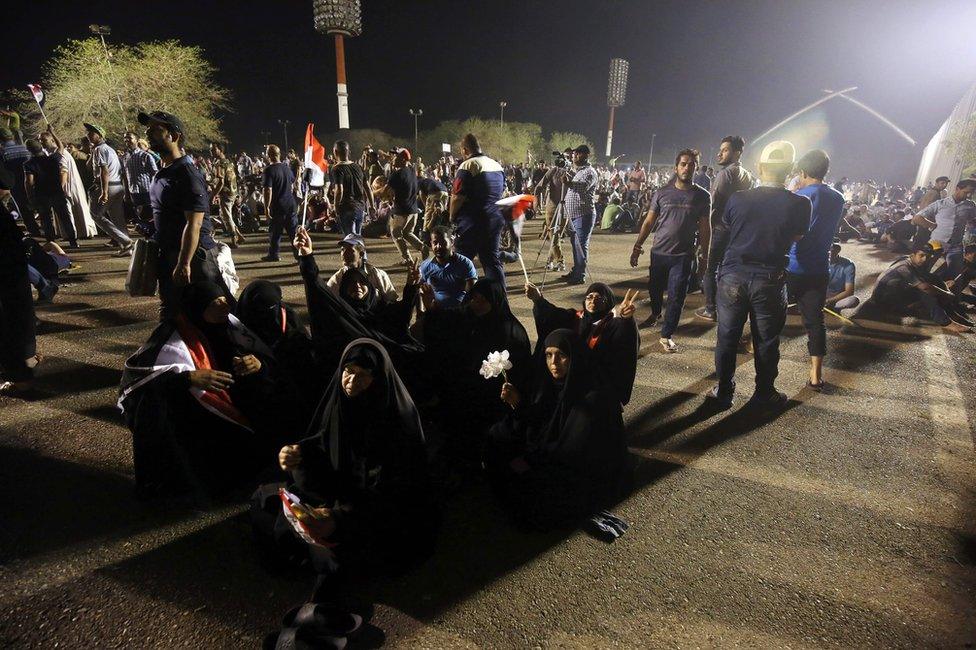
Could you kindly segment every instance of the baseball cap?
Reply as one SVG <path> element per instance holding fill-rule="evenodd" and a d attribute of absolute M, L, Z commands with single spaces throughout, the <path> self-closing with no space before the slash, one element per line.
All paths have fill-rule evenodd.
<path fill-rule="evenodd" d="M 782 140 L 772 142 L 764 147 L 760 156 L 759 164 L 793 164 L 795 161 L 795 148 L 792 143 Z"/>
<path fill-rule="evenodd" d="M 359 235 L 352 233 L 350 233 L 337 243 L 338 247 L 347 246 L 359 247 L 365 249 L 365 243 L 363 238 Z"/>
<path fill-rule="evenodd" d="M 186 133 L 182 122 L 176 115 L 162 111 L 153 111 L 149 113 L 143 112 L 138 113 L 138 122 L 144 126 L 148 126 L 153 121 L 158 122 L 163 124 L 172 131 L 182 134 Z"/>
<path fill-rule="evenodd" d="M 396 155 L 402 155 L 407 161 L 411 160 L 411 152 L 406 148 L 401 147 L 394 148 Z"/>
<path fill-rule="evenodd" d="M 104 128 L 96 124 L 86 122 L 82 124 L 87 131 L 95 132 L 99 134 L 103 139 L 105 136 L 105 132 Z"/>

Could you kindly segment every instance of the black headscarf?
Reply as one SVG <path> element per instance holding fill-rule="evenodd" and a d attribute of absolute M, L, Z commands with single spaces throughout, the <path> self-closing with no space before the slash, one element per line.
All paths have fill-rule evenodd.
<path fill-rule="evenodd" d="M 552 409 L 552 415 L 532 437 L 535 443 L 542 448 L 557 444 L 570 411 L 585 394 L 591 382 L 592 378 L 587 368 L 588 356 L 579 336 L 570 329 L 559 329 L 550 333 L 544 340 L 542 361 L 544 366 L 537 371 L 540 375 L 536 382 L 536 390 L 533 403 L 539 406 Z M 549 370 L 545 352 L 549 347 L 556 347 L 569 357 L 569 368 L 565 377 L 557 381 Z"/>
<path fill-rule="evenodd" d="M 204 318 L 204 313 L 209 305 L 216 299 L 225 296 L 223 289 L 215 283 L 205 280 L 198 280 L 185 287 L 182 297 L 181 310 L 186 319 L 202 333 L 209 351 L 213 353 L 213 359 L 216 369 L 228 371 L 232 366 L 232 360 L 236 353 L 234 344 L 228 334 L 229 322 L 219 323 L 209 323 Z"/>
<path fill-rule="evenodd" d="M 327 498 L 339 497 L 349 489 L 380 489 L 372 482 L 402 474 L 396 468 L 408 464 L 412 467 L 403 471 L 408 473 L 420 469 L 412 466 L 426 461 L 423 451 L 425 440 L 418 412 L 411 397 L 396 371 L 385 349 L 373 339 L 359 338 L 346 346 L 330 385 L 326 390 L 313 419 L 309 437 L 300 443 L 303 457 L 303 469 L 294 475 L 305 490 Z M 353 362 L 372 372 L 373 382 L 365 391 L 353 398 L 346 396 L 341 384 L 343 369 Z M 368 473 L 374 467 L 383 467 L 382 474 L 378 472 Z"/>
<path fill-rule="evenodd" d="M 369 315 L 373 313 L 380 301 L 376 289 L 369 280 L 367 276 L 358 268 L 354 267 L 349 267 L 343 275 L 339 288 L 339 293 L 341 298 L 360 316 Z M 348 289 L 357 281 L 368 287 L 367 295 L 361 299 L 351 296 Z"/>
<path fill-rule="evenodd" d="M 296 315 L 282 300 L 282 291 L 279 285 L 266 280 L 254 280 L 241 292 L 235 314 L 247 328 L 259 336 L 268 346 L 273 347 L 285 333 L 298 327 Z"/>
<path fill-rule="evenodd" d="M 584 338 L 589 335 L 591 327 L 611 313 L 615 303 L 615 297 L 611 288 L 605 283 L 598 282 L 590 285 L 587 290 L 585 295 L 596 292 L 602 296 L 602 306 L 596 311 L 592 313 L 588 312 L 585 307 L 585 297 L 584 300 L 584 306 L 580 324 L 580 335 Z"/>

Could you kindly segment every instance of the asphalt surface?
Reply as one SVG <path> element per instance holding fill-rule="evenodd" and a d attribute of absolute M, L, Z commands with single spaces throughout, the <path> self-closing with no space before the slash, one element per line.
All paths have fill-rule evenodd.
<path fill-rule="evenodd" d="M 976 640 L 976 525 L 974 516 L 975 336 L 946 336 L 935 327 L 908 328 L 866 321 L 859 328 L 830 323 L 826 376 L 831 389 L 821 395 L 806 388 L 806 342 L 798 316 L 791 316 L 784 335 L 779 385 L 791 398 L 788 409 L 773 418 L 742 409 L 753 381 L 750 357 L 741 354 L 735 409 L 718 415 L 700 409 L 713 367 L 714 325 L 692 318 L 702 296 L 688 296 L 674 356 L 659 351 L 657 331 L 644 330 L 634 399 L 625 411 L 636 467 L 634 492 L 614 510 L 632 524 L 628 534 L 610 546 L 583 534 L 525 534 L 512 528 L 483 486 L 462 490 L 448 503 L 437 553 L 411 573 L 362 586 L 377 605 L 374 622 L 390 647 L 971 647 Z M 39 307 L 39 350 L 45 355 L 32 402 L 0 397 L 0 624 L 0 645 L 12 647 L 85 647 L 177 648 L 256 647 L 288 608 L 303 601 L 312 582 L 307 574 L 267 572 L 257 561 L 242 503 L 200 511 L 144 505 L 133 499 L 130 436 L 114 406 L 121 364 L 152 332 L 157 307 L 155 298 L 130 298 L 122 291 L 127 261 L 114 258 L 95 239 L 74 257 L 80 266 L 50 306 Z M 646 270 L 626 266 L 634 236 L 595 234 L 592 246 L 593 275 L 618 290 L 645 288 Z M 265 235 L 252 235 L 235 256 L 243 280 L 265 277 L 282 283 L 288 301 L 305 304 L 296 265 L 260 262 Z M 848 244 L 843 253 L 859 263 L 858 294 L 863 298 L 890 257 L 862 244 Z M 371 258 L 403 283 L 389 240 L 370 240 Z M 584 288 L 553 285 L 544 291 L 557 304 L 579 304 Z M 315 236 L 323 269 L 338 264 L 333 236 Z M 532 333 L 530 303 L 513 293 L 513 309 Z M 534 264 L 538 243 L 528 239 L 525 253 L 535 280 L 543 274 Z M 521 283 L 518 265 L 509 265 L 511 283 Z M 650 309 L 642 302 L 636 316 L 642 320 Z"/>

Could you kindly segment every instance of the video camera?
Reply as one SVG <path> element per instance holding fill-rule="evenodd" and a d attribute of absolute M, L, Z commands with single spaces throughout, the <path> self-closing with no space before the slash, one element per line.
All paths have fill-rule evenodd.
<path fill-rule="evenodd" d="M 562 152 L 556 151 L 552 151 L 552 155 L 554 156 L 554 166 L 561 168 L 565 168 L 569 165 L 569 161 L 566 156 Z"/>

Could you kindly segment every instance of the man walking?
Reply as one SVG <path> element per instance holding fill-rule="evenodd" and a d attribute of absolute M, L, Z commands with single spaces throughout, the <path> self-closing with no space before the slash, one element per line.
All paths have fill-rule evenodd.
<path fill-rule="evenodd" d="M 459 165 L 453 186 L 453 194 L 449 207 L 450 220 L 455 226 L 456 237 L 455 246 L 457 252 L 471 260 L 477 255 L 485 276 L 506 286 L 503 264 L 500 255 L 500 241 L 505 224 L 501 209 L 496 203 L 501 198 L 505 188 L 505 174 L 501 165 L 483 153 L 475 135 L 468 133 L 462 138 L 461 149 L 465 160 Z"/>
<path fill-rule="evenodd" d="M 160 312 L 161 320 L 177 316 L 184 286 L 196 280 L 209 280 L 221 286 L 232 303 L 233 298 L 222 278 L 217 261 L 217 252 L 209 210 L 210 203 L 206 181 L 190 156 L 182 152 L 185 131 L 182 122 L 174 115 L 160 111 L 138 114 L 138 120 L 146 129 L 146 135 L 152 149 L 160 155 L 162 166 L 149 188 L 155 228 L 154 238 L 159 246 L 157 272 L 161 305 Z"/>
<path fill-rule="evenodd" d="M 824 387 L 822 372 L 823 359 L 826 353 L 826 331 L 824 321 L 824 309 L 830 277 L 829 270 L 830 249 L 844 210 L 845 199 L 841 193 L 822 182 L 829 168 L 829 158 L 823 150 L 812 150 L 798 161 L 799 177 L 797 194 L 808 198 L 812 206 L 810 225 L 805 235 L 790 248 L 786 279 L 789 301 L 798 305 L 808 337 L 808 349 L 811 359 L 809 385 L 817 391 Z"/>
<path fill-rule="evenodd" d="M 779 336 L 785 323 L 784 269 L 790 244 L 802 238 L 809 228 L 811 213 L 810 199 L 787 191 L 784 186 L 795 159 L 795 149 L 790 142 L 776 141 L 763 148 L 759 164 L 761 187 L 735 193 L 729 198 L 721 220 L 728 234 L 724 257 L 719 265 L 717 295 L 717 338 L 715 360 L 718 383 L 708 394 L 722 410 L 731 408 L 735 386 L 736 355 L 745 322 L 749 318 L 755 352 L 756 388 L 750 404 L 767 407 L 780 407 L 788 398 L 774 388 L 779 359 Z"/>
<path fill-rule="evenodd" d="M 152 212 L 150 194 L 150 189 L 154 176 L 159 170 L 159 165 L 155 156 L 139 147 L 138 137 L 135 133 L 127 132 L 124 137 L 126 152 L 123 159 L 123 164 L 125 171 L 127 197 L 133 208 L 137 218 L 143 225 L 152 222 Z"/>
<path fill-rule="evenodd" d="M 235 248 L 247 242 L 241 233 L 234 216 L 238 187 L 238 180 L 236 168 L 233 162 L 227 158 L 223 145 L 218 143 L 211 143 L 210 148 L 211 153 L 214 158 L 214 168 L 212 194 L 216 196 L 219 204 L 220 217 L 225 233 L 231 235 L 230 247 Z"/>
<path fill-rule="evenodd" d="M 415 264 L 408 251 L 408 245 L 418 251 L 423 251 L 422 241 L 414 234 L 419 207 L 417 203 L 418 186 L 416 173 L 409 163 L 411 155 L 408 149 L 396 148 L 393 162 L 393 170 L 390 174 L 387 186 L 392 194 L 392 212 L 389 222 L 391 236 L 401 256 L 401 264 L 409 267 Z"/>
<path fill-rule="evenodd" d="M 297 205 L 292 189 L 295 182 L 295 177 L 288 163 L 282 162 L 280 149 L 276 144 L 267 145 L 266 154 L 271 163 L 264 169 L 263 176 L 264 197 L 269 217 L 269 247 L 268 254 L 260 259 L 266 262 L 280 262 L 279 252 L 280 242 L 283 232 L 287 231 L 290 241 L 294 240 L 297 227 Z"/>
<path fill-rule="evenodd" d="M 129 255 L 134 244 L 128 234 L 124 206 L 125 189 L 123 185 L 121 163 L 115 151 L 105 140 L 105 132 L 102 127 L 89 123 L 84 123 L 88 140 L 92 148 L 89 160 L 94 180 L 90 195 L 91 203 L 91 214 L 95 221 L 120 249 L 117 254 L 121 256 Z"/>
<path fill-rule="evenodd" d="M 722 261 L 727 243 L 728 233 L 722 221 L 725 206 L 732 194 L 752 187 L 753 181 L 751 174 L 741 166 L 740 161 L 744 148 L 744 140 L 738 135 L 723 137 L 716 159 L 722 169 L 713 179 L 711 185 L 710 248 L 707 255 L 707 265 L 702 276 L 702 290 L 705 301 L 705 305 L 694 313 L 697 317 L 714 322 L 716 318 L 716 277 L 718 266 Z"/>
<path fill-rule="evenodd" d="M 643 244 L 649 235 L 654 232 L 649 273 L 649 290 L 652 312 L 640 327 L 652 327 L 661 316 L 663 294 L 666 286 L 668 294 L 667 308 L 659 342 L 665 352 L 676 353 L 677 347 L 671 336 L 677 328 L 687 291 L 696 245 L 704 257 L 709 247 L 709 219 L 710 197 L 706 190 L 692 182 L 699 160 L 699 154 L 696 150 L 684 149 L 678 155 L 675 162 L 675 182 L 655 191 L 630 258 L 631 267 L 637 267 Z M 699 261 L 699 268 L 706 267 L 706 259 Z"/>
<path fill-rule="evenodd" d="M 567 227 L 573 252 L 574 263 L 572 271 L 561 278 L 571 285 L 579 285 L 585 282 L 588 258 L 589 243 L 595 221 L 595 210 L 594 199 L 599 176 L 588 161 L 591 149 L 583 143 L 573 150 L 573 169 L 565 175 L 566 192 L 563 211 L 567 221 Z"/>
<path fill-rule="evenodd" d="M 26 188 L 29 202 L 41 219 L 47 241 L 56 241 L 54 219 L 56 219 L 64 237 L 69 243 L 69 248 L 74 249 L 78 248 L 77 237 L 67 196 L 68 176 L 67 168 L 62 164 L 62 156 L 57 151 L 47 154 L 39 141 L 31 140 L 26 144 L 33 157 L 24 166 Z"/>
<path fill-rule="evenodd" d="M 339 140 L 334 143 L 333 152 L 337 162 L 330 169 L 332 179 L 333 199 L 340 231 L 347 236 L 351 234 L 360 235 L 367 206 L 373 206 L 374 200 L 372 192 L 365 179 L 365 173 L 358 163 L 349 161 L 350 147 L 347 141 Z"/>

